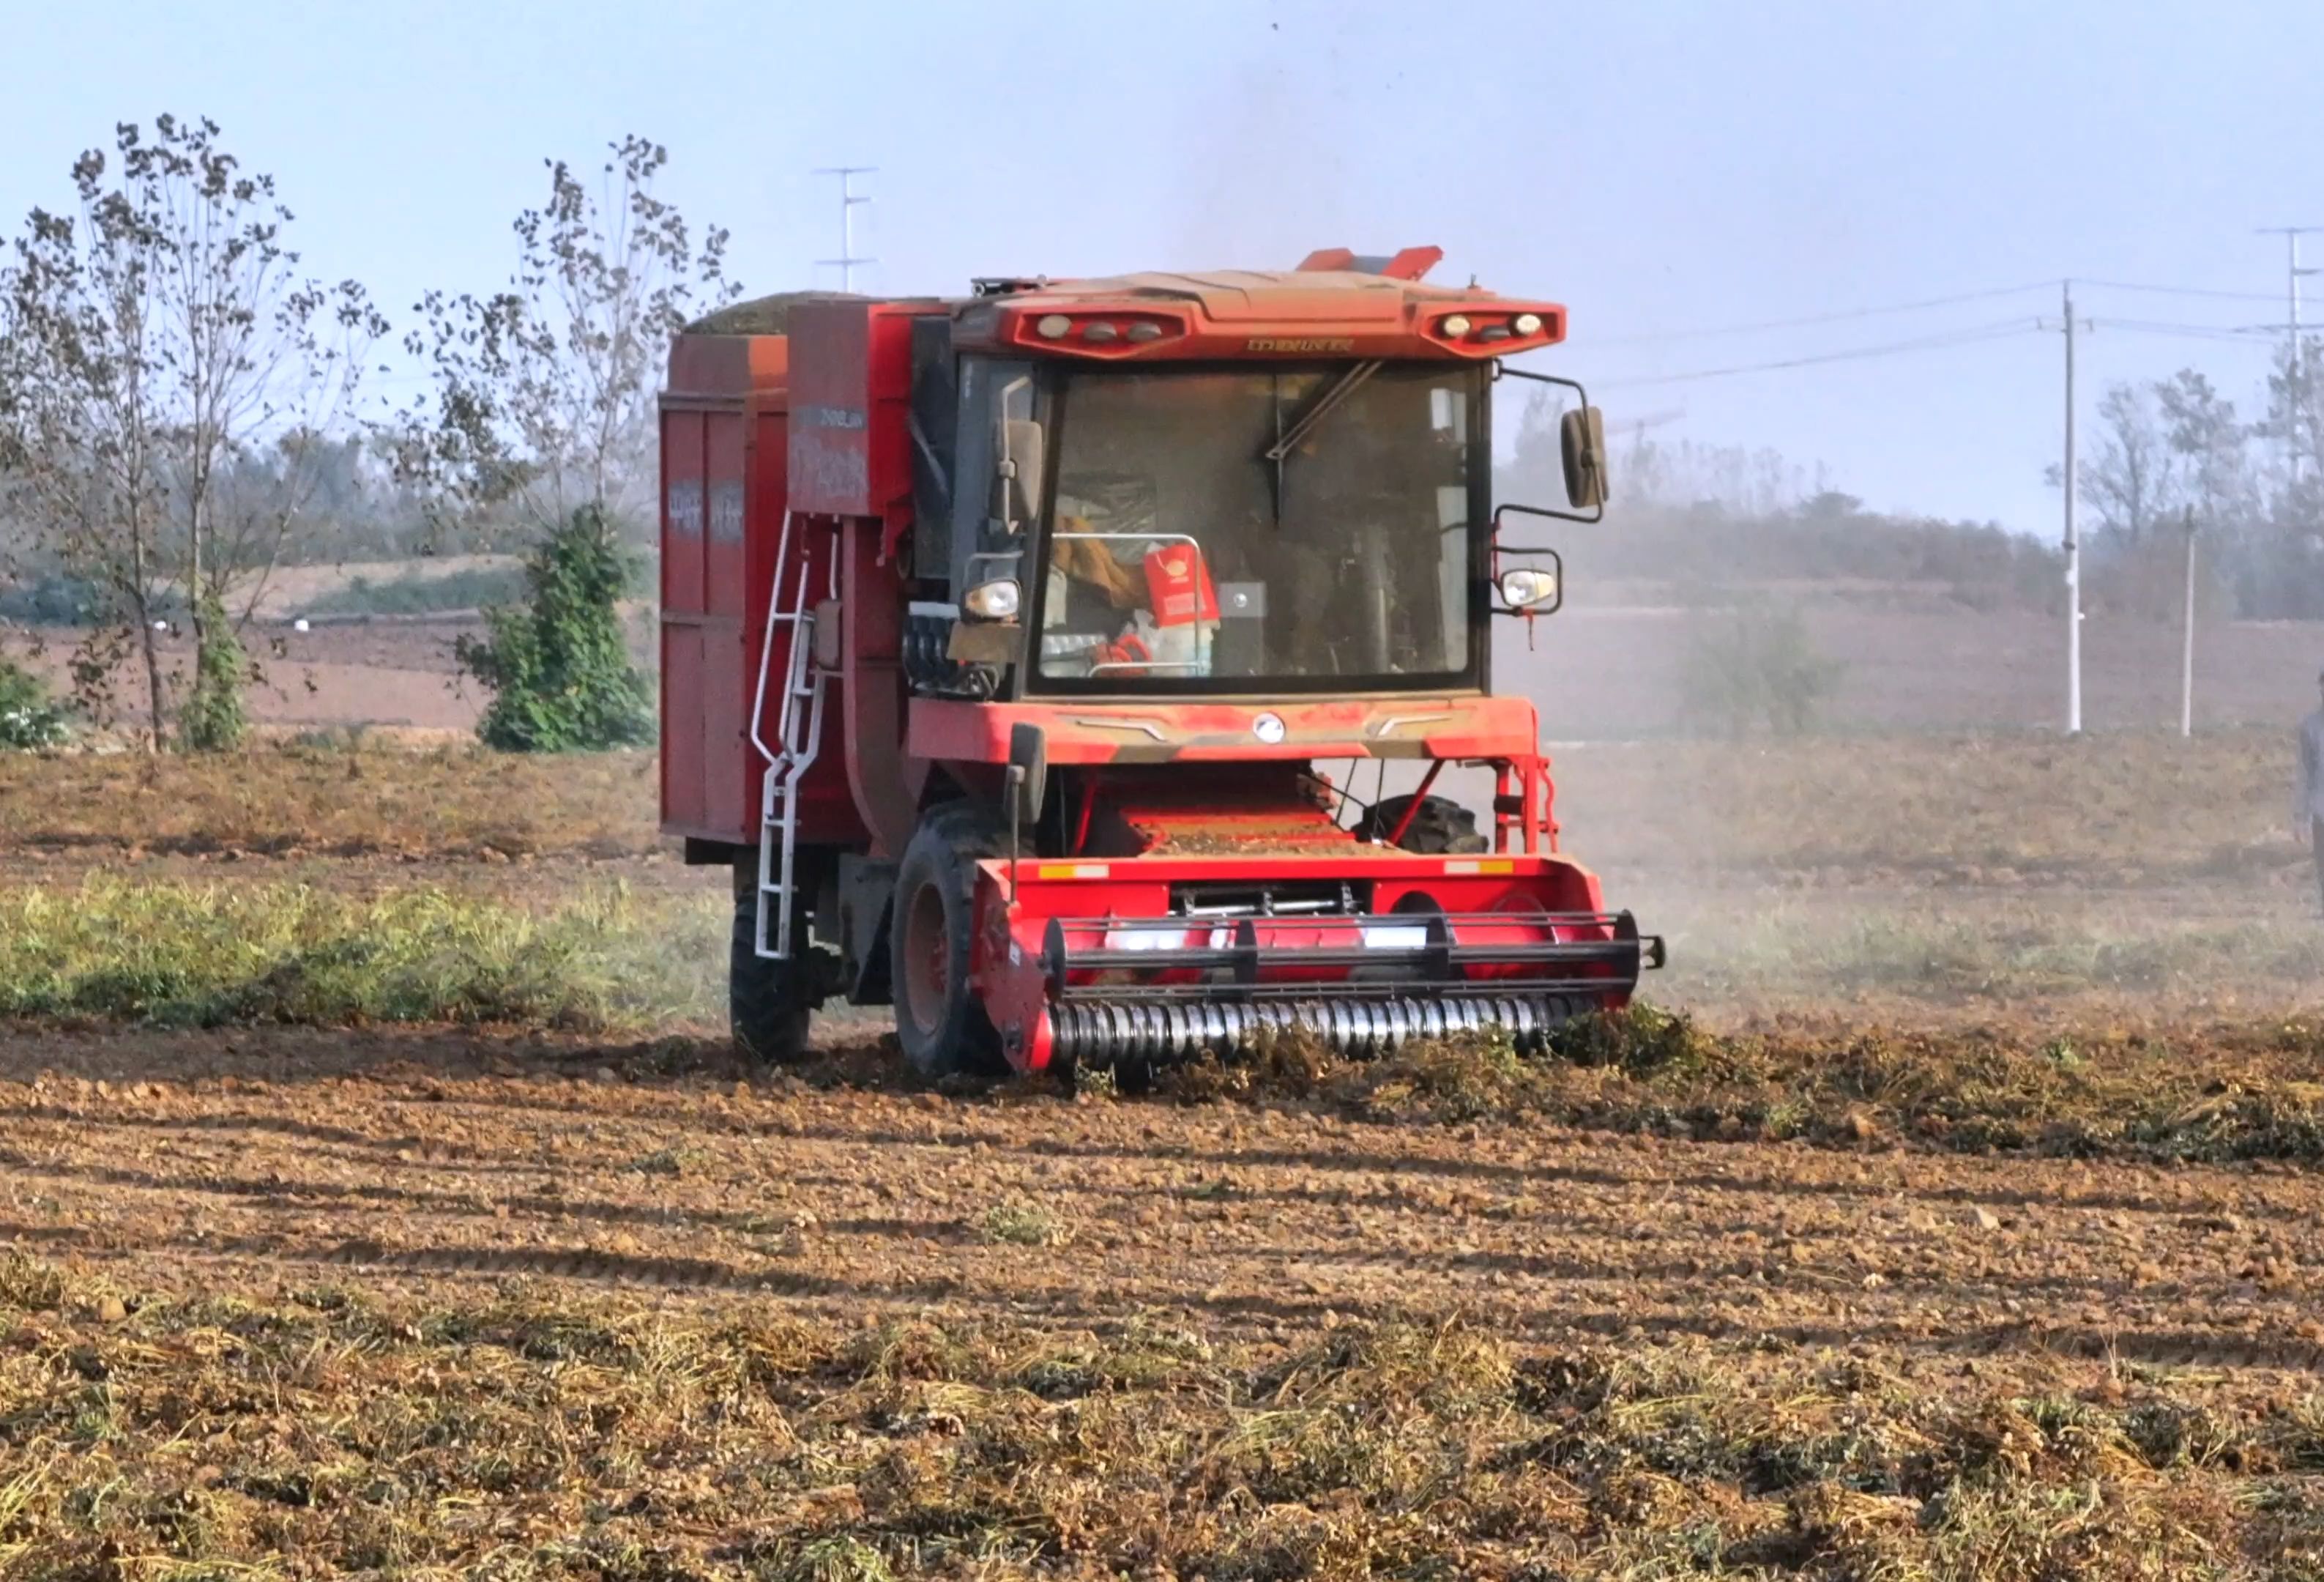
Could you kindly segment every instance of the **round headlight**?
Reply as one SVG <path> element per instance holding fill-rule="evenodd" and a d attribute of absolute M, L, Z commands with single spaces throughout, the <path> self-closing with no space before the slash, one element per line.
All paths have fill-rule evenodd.
<path fill-rule="evenodd" d="M 1128 339 L 1139 342 L 1149 342 L 1162 338 L 1163 330 L 1159 325 L 1149 321 L 1141 321 L 1130 325 L 1127 332 Z"/>
<path fill-rule="evenodd" d="M 1513 321 L 1513 328 L 1519 336 L 1530 336 L 1537 333 L 1543 328 L 1543 320 L 1540 315 L 1527 312 L 1517 315 Z"/>
<path fill-rule="evenodd" d="M 1447 337 L 1458 338 L 1466 336 L 1471 328 L 1471 321 L 1466 316 L 1455 314 L 1440 320 L 1439 328 Z"/>
<path fill-rule="evenodd" d="M 1558 595 L 1557 579 L 1554 572 L 1545 568 L 1517 568 L 1503 572 L 1499 580 L 1499 588 L 1503 603 L 1512 609 L 1526 609 L 1554 601 Z"/>
<path fill-rule="evenodd" d="M 1114 325 L 1101 321 L 1088 324 L 1084 330 L 1084 338 L 1093 342 L 1111 342 L 1117 338 L 1119 332 Z"/>
<path fill-rule="evenodd" d="M 1041 318 L 1036 324 L 1037 333 L 1043 338 L 1054 339 L 1065 337 L 1071 328 L 1071 321 L 1066 316 L 1060 314 L 1049 314 Z"/>
<path fill-rule="evenodd" d="M 973 618 L 994 621 L 1007 621 L 1018 616 L 1021 603 L 1021 591 L 1018 583 L 1010 579 L 1000 579 L 970 588 L 961 601 L 964 612 Z"/>

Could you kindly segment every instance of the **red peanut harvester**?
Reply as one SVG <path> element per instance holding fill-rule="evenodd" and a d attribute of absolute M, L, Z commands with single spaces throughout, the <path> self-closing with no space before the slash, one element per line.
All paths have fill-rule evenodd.
<path fill-rule="evenodd" d="M 1425 283 L 1435 248 L 1377 259 L 1324 251 L 1292 271 L 979 281 L 961 301 L 792 294 L 727 309 L 677 339 L 662 404 L 662 817 L 692 863 L 731 866 L 735 883 L 731 1002 L 737 1037 L 768 1059 L 794 1055 L 826 1000 L 894 1004 L 902 1048 L 931 1074 L 982 1064 L 1135 1068 L 1296 1025 L 1355 1051 L 1465 1030 L 1506 1028 L 1524 1045 L 1579 1013 L 1623 1004 L 1663 947 L 1603 902 L 1597 877 L 1560 851 L 1534 704 L 1490 690 L 1491 621 L 1554 613 L 1563 595 L 1557 554 L 1503 539 L 1511 515 L 1598 521 L 1605 495 L 1603 429 L 1578 384 L 1504 363 L 1563 338 L 1563 307 Z M 1564 386 L 1565 508 L 1491 503 L 1490 399 L 1505 376 Z M 1490 772 L 1489 819 L 1434 791 L 1447 764 Z M 1361 801 L 1364 760 L 1412 790 Z"/>

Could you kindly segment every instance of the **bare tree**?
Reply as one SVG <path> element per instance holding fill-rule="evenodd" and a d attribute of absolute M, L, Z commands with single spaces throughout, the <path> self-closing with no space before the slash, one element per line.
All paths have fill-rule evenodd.
<path fill-rule="evenodd" d="M 302 515 L 327 436 L 350 413 L 367 353 L 387 326 L 353 281 L 328 287 L 301 277 L 283 236 L 292 218 L 268 176 L 244 172 L 211 121 L 156 116 L 150 141 L 134 123 L 117 126 L 112 153 L 88 151 L 73 165 L 77 212 L 33 210 L 15 247 L 6 312 L 16 346 L 4 407 L 5 458 L 16 481 L 18 508 L 56 558 L 106 588 L 114 615 L 85 641 L 75 672 L 100 706 L 111 664 L 134 644 L 144 668 L 151 741 L 158 746 L 168 727 L 167 688 L 153 628 L 165 595 L 175 590 L 195 633 L 197 678 L 186 726 L 192 745 L 224 745 L 239 732 L 240 625 L 247 620 Z"/>
<path fill-rule="evenodd" d="M 406 338 L 407 350 L 430 365 L 433 392 L 399 414 L 393 431 L 403 475 L 424 484 L 441 509 L 468 520 L 494 515 L 536 532 L 558 525 L 590 509 L 611 527 L 640 527 L 650 516 L 654 395 L 670 340 L 694 314 L 730 302 L 738 292 L 723 273 L 728 232 L 712 227 L 696 245 L 684 219 L 654 189 L 669 156 L 662 146 L 632 135 L 613 144 L 593 188 L 562 161 L 548 162 L 550 191 L 545 207 L 522 210 L 513 226 L 520 245 L 518 269 L 503 291 L 485 296 L 430 291 L 416 307 L 422 323 Z"/>
<path fill-rule="evenodd" d="M 2080 467 L 2080 485 L 2102 532 L 2129 549 L 2144 544 L 2152 530 L 2181 504 L 2182 458 L 2163 424 L 2153 387 L 2125 382 L 2109 385 L 2098 403 L 2098 430 L 2094 455 Z"/>

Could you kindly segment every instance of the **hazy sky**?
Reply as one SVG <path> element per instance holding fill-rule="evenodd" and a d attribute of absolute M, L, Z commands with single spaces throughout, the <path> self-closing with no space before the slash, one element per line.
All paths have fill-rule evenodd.
<path fill-rule="evenodd" d="M 2324 5 L 2067 0 L 1938 4 L 1477 4 L 1446 6 L 1175 0 L 1170 5 L 638 3 L 34 5 L 15 0 L 0 116 L 0 217 L 66 200 L 69 162 L 123 117 L 208 114 L 250 165 L 277 174 L 313 270 L 363 279 L 399 314 L 425 285 L 487 288 L 506 276 L 511 215 L 543 192 L 542 155 L 587 161 L 632 129 L 670 146 L 668 190 L 688 216 L 733 229 L 736 273 L 758 290 L 835 282 L 836 190 L 813 166 L 877 164 L 859 250 L 879 256 L 859 287 L 958 292 L 971 274 L 1295 263 L 1310 246 L 1442 245 L 1444 274 L 1568 302 L 1573 335 L 1554 365 L 1600 384 L 1610 418 L 1659 417 L 1655 434 L 1775 448 L 1878 505 L 1988 518 L 2053 534 L 2057 504 L 2041 480 L 2061 437 L 2060 338 L 2031 332 L 1858 361 L 1657 385 L 1619 382 L 1873 347 L 2054 317 L 2059 275 L 2281 294 L 2283 244 L 2254 227 L 2324 219 Z M 2085 390 L 2194 363 L 2248 405 L 2267 365 L 2264 347 L 2109 328 L 2085 341 Z M 2282 302 L 2089 289 L 2080 308 L 2097 318 L 2219 327 L 2281 321 Z M 2040 291 L 1756 334 L 1637 339 L 2034 283 Z"/>

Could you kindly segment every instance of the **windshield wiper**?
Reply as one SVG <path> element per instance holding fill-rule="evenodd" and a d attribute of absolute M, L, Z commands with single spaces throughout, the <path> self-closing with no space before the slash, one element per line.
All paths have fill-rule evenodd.
<path fill-rule="evenodd" d="M 1374 359 L 1352 363 L 1333 383 L 1321 393 L 1286 430 L 1281 425 L 1281 409 L 1279 400 L 1276 408 L 1278 433 L 1275 444 L 1263 453 L 1262 458 L 1274 466 L 1274 504 L 1277 524 L 1280 524 L 1283 504 L 1284 465 L 1289 454 L 1334 410 L 1383 366 L 1382 360 Z"/>

